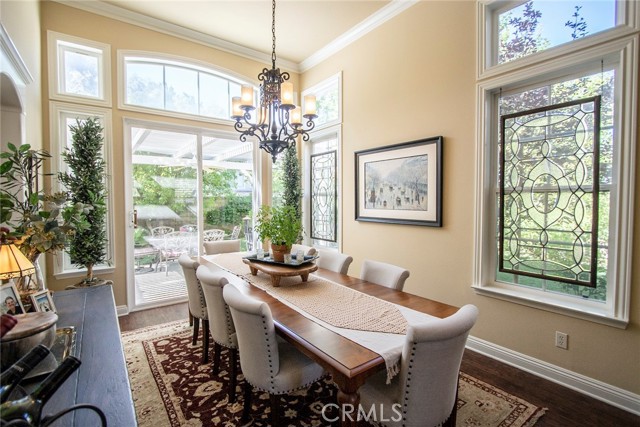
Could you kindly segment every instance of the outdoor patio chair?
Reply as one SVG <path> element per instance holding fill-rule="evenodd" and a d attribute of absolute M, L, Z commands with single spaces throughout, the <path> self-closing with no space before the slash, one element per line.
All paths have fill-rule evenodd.
<path fill-rule="evenodd" d="M 234 227 L 231 234 L 230 235 L 230 240 L 233 240 L 238 239 L 240 232 L 240 226 L 234 226 Z"/>
<path fill-rule="evenodd" d="M 163 236 L 169 233 L 171 233 L 175 231 L 176 230 L 172 227 L 166 226 L 160 226 L 151 229 L 151 236 L 154 237 Z"/>
<path fill-rule="evenodd" d="M 211 229 L 209 230 L 205 230 L 203 234 L 204 241 L 212 241 L 223 240 L 225 234 L 224 230 L 218 229 Z"/>
<path fill-rule="evenodd" d="M 161 249 L 161 256 L 163 264 L 165 268 L 166 274 L 168 276 L 169 261 L 176 261 L 181 255 L 186 254 L 188 255 L 190 251 L 192 235 L 190 233 L 180 232 L 172 232 L 164 235 L 164 243 Z"/>

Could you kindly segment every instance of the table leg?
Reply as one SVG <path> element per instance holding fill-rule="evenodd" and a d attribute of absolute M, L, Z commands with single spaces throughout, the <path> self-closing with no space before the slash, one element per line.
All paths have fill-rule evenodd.
<path fill-rule="evenodd" d="M 338 387 L 337 399 L 339 407 L 340 421 L 340 425 L 343 427 L 357 427 L 359 424 L 357 418 L 360 401 L 360 395 L 358 391 L 363 382 L 352 379 L 341 378 L 337 375 L 332 375 L 333 379 Z"/>
<path fill-rule="evenodd" d="M 250 265 L 250 270 L 252 275 L 255 276 L 257 275 L 258 271 L 255 267 L 251 266 Z"/>
<path fill-rule="evenodd" d="M 273 276 L 272 274 L 271 278 L 271 282 L 274 287 L 279 287 L 281 277 L 279 276 Z"/>
<path fill-rule="evenodd" d="M 302 279 L 303 282 L 307 282 L 309 275 L 308 271 L 307 273 L 303 273 L 300 275 Z"/>

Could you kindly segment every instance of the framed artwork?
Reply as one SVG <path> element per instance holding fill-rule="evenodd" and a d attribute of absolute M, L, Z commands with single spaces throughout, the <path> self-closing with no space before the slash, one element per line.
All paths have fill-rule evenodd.
<path fill-rule="evenodd" d="M 356 198 L 356 220 L 361 221 L 442 227 L 442 148 L 443 138 L 440 136 L 355 152 Z"/>
<path fill-rule="evenodd" d="M 34 308 L 36 312 L 57 312 L 50 293 L 48 290 L 44 290 L 37 293 L 30 295 L 31 300 Z"/>
<path fill-rule="evenodd" d="M 20 296 L 17 289 L 13 283 L 7 283 L 9 284 L 2 285 L 0 289 L 0 310 L 2 314 L 12 314 L 12 315 L 25 313 L 25 309 L 21 301 Z"/>

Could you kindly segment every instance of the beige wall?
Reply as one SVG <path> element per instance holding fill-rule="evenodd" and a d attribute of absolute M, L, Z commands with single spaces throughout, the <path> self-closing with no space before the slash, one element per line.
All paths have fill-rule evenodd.
<path fill-rule="evenodd" d="M 42 7 L 42 46 L 46 46 L 47 29 L 111 45 L 112 109 L 113 162 L 112 166 L 113 188 L 113 208 L 115 212 L 115 274 L 99 276 L 114 281 L 114 290 L 117 306 L 127 305 L 126 280 L 125 233 L 128 229 L 125 210 L 124 189 L 125 182 L 124 175 L 123 118 L 132 118 L 210 128 L 222 128 L 222 126 L 198 121 L 191 121 L 162 116 L 125 111 L 117 108 L 117 49 L 160 52 L 198 60 L 227 69 L 245 76 L 248 80 L 257 82 L 257 75 L 266 65 L 181 39 L 89 13 L 53 2 L 43 2 Z M 53 276 L 52 258 L 49 256 L 47 280 L 50 288 L 56 290 L 79 281 L 78 277 L 57 281 Z M 43 78 L 42 105 L 45 124 L 49 121 L 48 82 Z M 51 148 L 47 124 L 44 135 L 45 147 Z M 43 48 L 42 59 L 44 67 L 48 62 L 46 48 Z M 298 76 L 294 73 L 291 80 L 297 89 Z"/>
<path fill-rule="evenodd" d="M 33 0 L 24 0 L 22 1 L 0 1 L 0 20 L 19 53 L 34 81 L 26 86 L 23 98 L 25 115 L 25 141 L 36 148 L 42 147 L 42 120 L 40 50 L 41 52 L 40 37 L 40 2 Z"/>
<path fill-rule="evenodd" d="M 357 276 L 364 258 L 388 261 L 406 267 L 412 272 L 404 288 L 409 292 L 458 306 L 472 302 L 480 308 L 480 317 L 471 335 L 635 393 L 640 393 L 639 273 L 634 274 L 632 293 L 631 324 L 623 330 L 478 295 L 471 289 L 474 248 L 474 201 L 476 122 L 475 62 L 476 58 L 475 19 L 475 2 L 430 2 L 418 4 L 302 75 L 302 87 L 309 87 L 341 70 L 343 74 L 343 213 L 343 250 L 355 258 L 349 273 Z M 354 218 L 354 151 L 439 135 L 444 136 L 443 228 L 435 228 L 356 222 Z M 560 350 L 553 345 L 556 329 L 570 334 L 569 350 Z M 636 221 L 634 260 L 639 260 L 640 224 Z"/>

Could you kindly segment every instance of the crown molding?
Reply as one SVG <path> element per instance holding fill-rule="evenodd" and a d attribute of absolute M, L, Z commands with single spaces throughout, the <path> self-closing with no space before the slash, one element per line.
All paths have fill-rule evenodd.
<path fill-rule="evenodd" d="M 409 8 L 419 2 L 419 0 L 392 0 L 389 4 L 385 6 L 316 52 L 298 64 L 299 72 L 304 72 L 312 68 L 349 45 Z"/>
<path fill-rule="evenodd" d="M 24 85 L 32 83 L 34 79 L 23 60 L 5 28 L 0 21 L 0 49 L 4 52 L 7 59 L 9 60 L 16 72 L 22 80 Z"/>
<path fill-rule="evenodd" d="M 134 12 L 100 1 L 52 0 L 58 3 L 103 16 L 180 38 L 263 63 L 271 63 L 271 55 L 212 36 L 158 19 Z M 289 60 L 278 58 L 278 62 L 281 67 L 299 73 L 303 72 L 313 67 L 386 22 L 418 2 L 420 0 L 394 0 L 298 64 Z"/>
<path fill-rule="evenodd" d="M 137 12 L 129 11 L 119 7 L 99 1 L 51 0 L 64 5 L 148 29 L 207 46 L 266 64 L 271 63 L 271 55 L 212 36 L 155 18 Z M 299 67 L 297 63 L 284 59 L 277 58 L 279 65 L 283 68 L 299 72 Z"/>

